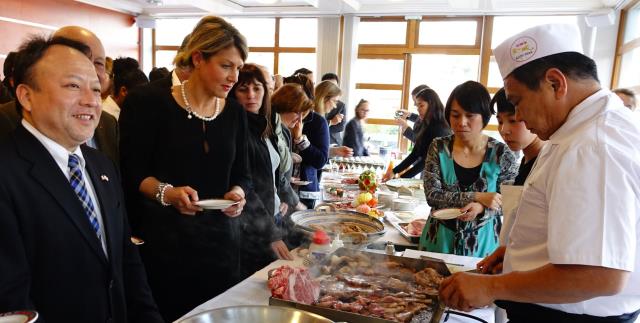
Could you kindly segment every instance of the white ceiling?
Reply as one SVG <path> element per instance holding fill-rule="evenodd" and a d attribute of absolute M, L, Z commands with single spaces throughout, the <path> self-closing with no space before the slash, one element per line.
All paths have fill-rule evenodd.
<path fill-rule="evenodd" d="M 619 9 L 631 0 L 75 0 L 81 2 L 142 16 L 164 17 L 201 16 L 207 14 L 234 16 L 324 16 L 351 15 L 381 16 L 390 15 L 466 15 L 499 14 L 511 15 L 516 14 L 548 14 L 559 13 L 582 14 L 602 12 L 608 9 Z"/>

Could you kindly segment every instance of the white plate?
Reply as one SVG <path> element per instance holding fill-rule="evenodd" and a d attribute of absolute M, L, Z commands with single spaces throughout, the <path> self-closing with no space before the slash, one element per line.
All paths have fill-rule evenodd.
<path fill-rule="evenodd" d="M 195 204 L 205 209 L 218 210 L 225 209 L 229 207 L 238 203 L 238 202 L 230 200 L 222 199 L 209 199 L 205 200 L 201 200 L 194 203 Z"/>
<path fill-rule="evenodd" d="M 24 310 L 26 311 L 16 311 L 4 313 L 0 313 L 0 323 L 27 323 L 34 322 L 38 317 L 38 313 L 34 311 Z"/>
<path fill-rule="evenodd" d="M 446 209 L 442 209 L 435 211 L 431 214 L 432 217 L 437 219 L 444 220 L 454 219 L 463 214 L 459 209 L 455 208 L 448 208 Z"/>
<path fill-rule="evenodd" d="M 291 183 L 295 185 L 302 186 L 307 185 L 311 183 L 311 181 L 292 180 Z"/>
<path fill-rule="evenodd" d="M 420 189 L 423 184 L 423 180 L 419 179 L 402 178 L 399 178 L 395 179 L 391 179 L 384 183 L 389 187 L 394 188 L 398 188 L 403 187 L 411 189 Z"/>

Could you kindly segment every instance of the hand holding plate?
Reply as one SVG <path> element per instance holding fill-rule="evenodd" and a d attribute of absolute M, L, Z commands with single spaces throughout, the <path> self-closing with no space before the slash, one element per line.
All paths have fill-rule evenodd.
<path fill-rule="evenodd" d="M 244 206 L 246 202 L 245 198 L 245 194 L 242 188 L 238 186 L 234 186 L 229 192 L 225 193 L 224 198 L 225 199 L 237 202 L 239 202 L 221 211 L 225 214 L 230 217 L 236 217 L 241 213 Z"/>
<path fill-rule="evenodd" d="M 192 188 L 188 186 L 183 186 L 181 187 L 170 187 L 165 190 L 164 198 L 165 202 L 170 204 L 178 210 L 181 214 L 188 215 L 194 215 L 198 212 L 204 210 L 193 203 L 199 200 L 197 191 Z"/>

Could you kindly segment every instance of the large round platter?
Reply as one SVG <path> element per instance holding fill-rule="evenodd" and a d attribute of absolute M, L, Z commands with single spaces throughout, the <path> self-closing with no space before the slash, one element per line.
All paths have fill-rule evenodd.
<path fill-rule="evenodd" d="M 369 242 L 385 234 L 385 227 L 381 220 L 375 218 L 365 214 L 353 211 L 342 210 L 325 212 L 312 210 L 294 212 L 291 216 L 292 221 L 301 229 L 310 233 L 314 232 L 317 226 L 321 226 L 324 228 L 329 228 L 333 226 L 348 223 L 354 223 L 364 231 Z M 333 236 L 337 233 L 330 230 L 326 230 L 329 235 Z"/>
<path fill-rule="evenodd" d="M 392 179 L 384 183 L 392 190 L 397 190 L 398 188 L 403 187 L 411 189 L 419 189 L 421 188 L 423 184 L 423 180 L 419 179 L 402 178 L 398 178 L 396 179 Z"/>

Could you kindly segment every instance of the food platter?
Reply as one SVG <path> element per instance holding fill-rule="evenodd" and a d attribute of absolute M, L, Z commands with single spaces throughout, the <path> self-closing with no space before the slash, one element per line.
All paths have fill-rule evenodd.
<path fill-rule="evenodd" d="M 310 234 L 314 232 L 318 229 L 323 229 L 332 237 L 339 233 L 343 235 L 354 235 L 352 234 L 362 235 L 363 241 L 358 241 L 361 243 L 368 243 L 382 236 L 386 231 L 384 225 L 380 219 L 358 212 L 345 210 L 331 211 L 326 212 L 313 210 L 296 211 L 291 215 L 291 219 L 295 225 L 304 231 Z"/>
<path fill-rule="evenodd" d="M 398 178 L 396 179 L 392 179 L 384 183 L 391 189 L 394 190 L 400 189 L 398 188 L 402 187 L 410 189 L 421 189 L 423 184 L 423 180 L 419 179 L 403 178 Z"/>
<path fill-rule="evenodd" d="M 271 297 L 269 301 L 269 305 L 288 306 L 318 314 L 335 321 L 342 321 L 354 323 L 385 323 L 394 321 L 435 323 L 441 320 L 445 307 L 439 302 L 437 285 L 442 278 L 450 275 L 450 271 L 442 261 L 408 258 L 353 250 L 341 247 L 322 262 L 316 276 L 321 289 L 319 299 L 315 302 L 308 304 Z M 429 280 L 436 275 L 437 283 Z M 365 309 L 360 304 L 368 304 Z M 405 313 L 409 315 L 400 317 Z M 353 267 L 354 262 L 358 266 Z"/>

